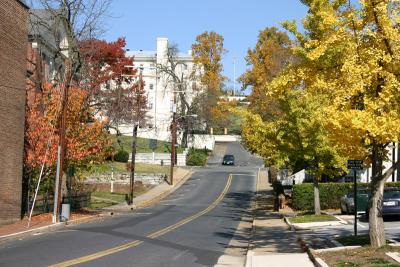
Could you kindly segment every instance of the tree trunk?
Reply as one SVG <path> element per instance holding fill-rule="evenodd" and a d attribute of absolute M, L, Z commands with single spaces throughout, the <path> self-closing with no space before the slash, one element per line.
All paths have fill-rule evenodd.
<path fill-rule="evenodd" d="M 397 161 L 399 161 L 400 157 L 400 142 L 397 142 Z M 397 170 L 397 174 L 396 181 L 399 182 L 400 180 L 400 167 L 397 167 L 396 170 Z"/>
<path fill-rule="evenodd" d="M 186 129 L 186 126 L 182 134 L 182 140 L 181 145 L 183 148 L 187 148 L 188 146 L 188 129 Z"/>
<path fill-rule="evenodd" d="M 135 123 L 133 129 L 132 138 L 131 163 L 130 187 L 129 198 L 129 204 L 132 204 L 133 202 L 133 195 L 135 179 L 134 177 L 135 173 L 135 163 L 136 151 L 137 143 L 136 145 L 137 139 L 138 125 L 139 124 Z"/>
<path fill-rule="evenodd" d="M 315 215 L 321 215 L 320 197 L 319 186 L 319 184 L 317 178 L 315 178 L 313 179 L 314 193 L 314 209 Z"/>
<path fill-rule="evenodd" d="M 372 150 L 372 177 L 370 186 L 371 188 L 371 197 L 369 203 L 369 234 L 372 247 L 380 247 L 386 244 L 384 225 L 382 214 L 382 205 L 384 186 L 385 180 L 382 174 L 382 150 L 379 146 L 374 144 Z"/>

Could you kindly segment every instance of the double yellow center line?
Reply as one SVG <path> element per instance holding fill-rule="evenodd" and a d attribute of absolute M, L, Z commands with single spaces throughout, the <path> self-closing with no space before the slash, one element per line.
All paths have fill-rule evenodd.
<path fill-rule="evenodd" d="M 159 230 L 150 234 L 145 237 L 149 238 L 154 239 L 159 237 L 184 225 L 192 221 L 209 212 L 213 209 L 222 201 L 230 187 L 232 180 L 232 175 L 229 175 L 227 182 L 223 190 L 220 194 L 218 198 L 205 209 L 197 213 L 174 224 Z M 71 266 L 94 260 L 102 257 L 122 251 L 131 248 L 135 247 L 145 242 L 140 240 L 136 240 L 131 242 L 102 251 L 85 256 L 77 258 L 49 266 L 50 267 L 64 267 Z"/>

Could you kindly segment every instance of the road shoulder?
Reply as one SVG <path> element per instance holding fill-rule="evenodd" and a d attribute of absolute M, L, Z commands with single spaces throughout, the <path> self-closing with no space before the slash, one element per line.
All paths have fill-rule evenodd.
<path fill-rule="evenodd" d="M 130 212 L 134 210 L 150 206 L 155 204 L 175 191 L 190 178 L 193 172 L 191 168 L 177 168 L 175 172 L 175 185 L 162 184 L 155 187 L 134 200 L 134 205 L 131 206 L 124 203 L 120 204 L 104 209 L 100 212 L 93 215 L 84 216 L 76 219 L 65 222 L 61 222 L 53 224 L 50 222 L 44 222 L 33 226 L 29 228 L 25 226 L 21 226 L 21 222 L 11 225 L 0 226 L 0 243 L 2 243 L 14 240 L 20 240 L 32 236 L 56 231 L 75 225 L 111 218 L 116 214 Z"/>

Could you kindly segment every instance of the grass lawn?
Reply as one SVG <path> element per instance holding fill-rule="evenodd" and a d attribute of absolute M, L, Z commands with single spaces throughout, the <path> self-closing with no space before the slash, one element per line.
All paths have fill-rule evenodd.
<path fill-rule="evenodd" d="M 93 192 L 91 195 L 91 202 L 89 208 L 95 209 L 99 209 L 111 206 L 126 201 L 126 194 L 124 193 L 99 192 L 98 192 Z M 141 186 L 137 186 L 134 190 L 134 197 L 136 197 L 148 191 L 151 187 Z"/>
<path fill-rule="evenodd" d="M 128 172 L 127 168 L 126 167 L 126 163 L 115 162 L 109 161 L 104 162 L 104 163 L 96 165 L 92 165 L 90 169 L 91 169 L 89 173 L 110 173 L 113 169 L 115 173 L 116 172 Z M 135 166 L 135 173 L 163 173 L 168 174 L 169 172 L 169 166 L 165 166 L 148 164 L 140 163 L 136 163 Z"/>
<path fill-rule="evenodd" d="M 372 248 L 367 246 L 356 249 L 345 250 L 316 253 L 316 256 L 322 258 L 329 266 L 350 267 L 368 266 L 375 267 L 389 267 L 400 266 L 398 263 L 385 254 L 387 252 L 400 252 L 400 248 L 398 247 L 385 246 L 380 248 Z"/>
<path fill-rule="evenodd" d="M 123 135 L 124 136 L 119 136 L 118 139 L 116 135 L 110 135 L 111 139 L 113 142 L 115 149 L 118 150 L 122 147 L 124 150 L 129 152 L 131 151 L 132 143 L 132 137 Z M 147 139 L 138 137 L 137 140 L 137 153 L 149 153 L 154 151 L 149 147 L 150 139 Z M 157 153 L 170 153 L 170 151 L 171 143 L 165 141 L 157 140 L 157 147 L 155 151 Z M 184 150 L 180 147 L 179 146 L 177 150 L 179 154 L 180 153 Z M 120 144 L 118 144 L 118 140 L 119 139 L 120 140 Z"/>
<path fill-rule="evenodd" d="M 290 222 L 295 223 L 301 223 L 318 222 L 335 221 L 339 220 L 338 219 L 331 215 L 300 215 L 302 216 L 298 216 L 291 218 L 290 217 Z"/>

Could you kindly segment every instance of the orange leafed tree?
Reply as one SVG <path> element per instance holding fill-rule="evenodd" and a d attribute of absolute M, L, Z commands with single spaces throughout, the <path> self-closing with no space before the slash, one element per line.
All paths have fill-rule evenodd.
<path fill-rule="evenodd" d="M 66 158 L 69 165 L 79 166 L 91 162 L 99 162 L 105 159 L 109 152 L 111 146 L 111 142 L 104 131 L 104 123 L 92 117 L 90 108 L 85 105 L 85 102 L 88 92 L 72 86 L 69 91 L 69 103 L 67 108 L 66 131 L 67 145 Z M 50 84 L 43 85 L 43 92 L 36 99 L 32 106 L 28 108 L 27 114 L 26 127 L 25 154 L 26 152 L 25 163 L 26 167 L 35 168 L 41 165 L 44 160 L 47 148 L 49 146 L 47 156 L 46 165 L 54 165 L 57 158 L 57 148 L 58 140 L 57 127 L 61 104 L 61 94 L 63 89 L 61 86 L 55 87 Z"/>

